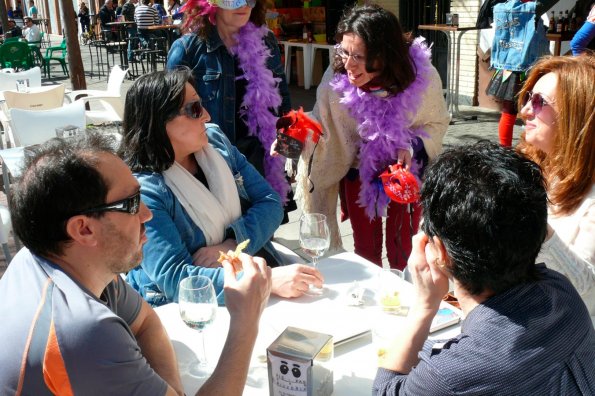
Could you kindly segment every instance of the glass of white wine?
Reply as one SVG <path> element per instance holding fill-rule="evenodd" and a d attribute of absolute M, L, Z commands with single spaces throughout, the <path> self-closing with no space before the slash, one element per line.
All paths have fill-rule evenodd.
<path fill-rule="evenodd" d="M 313 267 L 316 267 L 318 258 L 324 255 L 330 244 L 330 234 L 326 216 L 318 213 L 304 213 L 300 219 L 299 237 L 302 250 L 312 258 L 312 263 Z M 317 294 L 321 294 L 324 289 L 310 285 L 310 293 Z"/>
<path fill-rule="evenodd" d="M 179 289 L 179 309 L 181 317 L 187 326 L 199 332 L 201 340 L 198 352 L 199 368 L 207 369 L 208 361 L 206 356 L 203 329 L 213 322 L 215 318 L 218 305 L 214 288 L 210 278 L 200 275 L 195 275 L 184 279 L 180 282 Z"/>

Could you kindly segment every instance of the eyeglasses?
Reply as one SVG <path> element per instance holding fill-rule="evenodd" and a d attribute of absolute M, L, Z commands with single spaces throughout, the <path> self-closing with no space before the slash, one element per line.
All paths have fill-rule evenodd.
<path fill-rule="evenodd" d="M 179 113 L 179 115 L 185 115 L 190 118 L 195 119 L 200 118 L 203 114 L 203 107 L 200 100 L 199 100 L 192 102 L 188 103 L 182 107 Z"/>
<path fill-rule="evenodd" d="M 335 53 L 341 57 L 343 62 L 346 63 L 350 57 L 354 63 L 357 64 L 362 64 L 366 62 L 366 57 L 361 55 L 355 54 L 350 54 L 346 51 L 338 44 L 335 47 Z"/>
<path fill-rule="evenodd" d="M 119 212 L 128 213 L 132 215 L 139 213 L 141 199 L 140 190 L 133 195 L 123 199 L 110 203 L 102 205 L 82 211 L 78 214 L 84 214 L 106 212 Z"/>
<path fill-rule="evenodd" d="M 531 106 L 533 110 L 534 114 L 539 114 L 542 110 L 544 106 L 551 106 L 551 104 L 555 102 L 552 101 L 548 102 L 544 98 L 540 93 L 534 93 L 531 91 L 527 91 L 524 95 L 522 103 L 523 107 L 529 102 L 531 102 Z"/>

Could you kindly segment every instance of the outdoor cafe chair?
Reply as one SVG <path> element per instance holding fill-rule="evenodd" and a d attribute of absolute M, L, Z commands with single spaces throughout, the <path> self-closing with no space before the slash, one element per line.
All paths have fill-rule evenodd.
<path fill-rule="evenodd" d="M 12 90 L 16 90 L 16 80 L 29 79 L 29 87 L 41 87 L 41 71 L 40 67 L 34 67 L 25 71 L 6 73 L 0 73 L 0 91 Z"/>
<path fill-rule="evenodd" d="M 9 235 L 12 230 L 12 226 L 10 214 L 8 209 L 5 205 L 0 205 L 0 244 L 2 245 L 2 249 L 4 253 L 5 258 L 7 265 L 13 259 L 8 246 L 8 241 Z"/>
<path fill-rule="evenodd" d="M 86 125 L 85 112 L 85 103 L 82 101 L 76 101 L 55 109 L 34 111 L 30 110 L 16 109 L 11 109 L 10 113 L 14 136 L 16 143 L 20 146 L 27 146 L 42 143 L 56 136 L 56 128 L 72 125 L 84 131 Z"/>
<path fill-rule="evenodd" d="M 50 79 L 50 65 L 52 61 L 58 61 L 60 64 L 65 75 L 69 76 L 68 69 L 66 63 L 66 58 L 67 52 L 66 39 L 63 39 L 61 45 L 57 46 L 48 47 L 45 54 L 43 59 L 44 73 Z"/>
<path fill-rule="evenodd" d="M 0 67 L 5 68 L 9 67 L 16 69 L 29 69 L 33 67 L 33 58 L 27 42 L 20 41 L 14 41 L 6 42 L 0 46 Z"/>
<path fill-rule="evenodd" d="M 38 111 L 58 108 L 62 106 L 65 98 L 64 94 L 65 90 L 65 86 L 62 84 L 56 86 L 44 87 L 39 92 L 28 92 L 4 91 L 5 104 L 6 110 L 10 112 L 11 109 L 21 109 L 34 111 Z M 6 138 L 13 148 L 19 144 L 15 141 L 11 119 L 2 111 L 0 118 L 5 134 Z M 6 147 L 5 142 L 2 142 L 4 147 Z"/>
<path fill-rule="evenodd" d="M 124 104 L 121 92 L 121 87 L 128 70 L 123 70 L 116 64 L 112 69 L 108 79 L 107 90 L 80 90 L 72 91 L 67 95 L 71 101 L 82 100 L 90 104 L 100 104 L 102 108 L 98 110 L 97 106 L 88 106 L 92 108 L 86 111 L 87 122 L 91 124 L 110 122 L 121 122 L 123 117 L 124 109 Z"/>
<path fill-rule="evenodd" d="M 105 90 L 76 90 L 68 93 L 68 95 L 72 101 L 77 100 L 81 96 L 85 95 L 90 96 L 108 96 L 121 97 L 121 88 L 123 81 L 125 77 L 128 72 L 128 69 L 124 70 L 119 66 L 115 65 L 111 70 L 110 74 L 108 78 L 107 89 Z"/>
<path fill-rule="evenodd" d="M 15 108 L 33 110 L 45 110 L 60 107 L 63 105 L 65 96 L 65 87 L 62 83 L 54 86 L 50 86 L 42 91 L 34 92 L 20 92 L 11 90 L 3 92 L 7 108 L 10 109 Z"/>

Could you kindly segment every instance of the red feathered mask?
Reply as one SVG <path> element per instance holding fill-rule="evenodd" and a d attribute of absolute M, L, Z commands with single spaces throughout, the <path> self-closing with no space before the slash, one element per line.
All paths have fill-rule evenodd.
<path fill-rule="evenodd" d="M 276 151 L 280 154 L 288 158 L 298 158 L 308 137 L 310 130 L 312 134 L 311 140 L 317 144 L 322 133 L 320 124 L 309 117 L 303 112 L 302 106 L 298 111 L 292 110 L 284 116 L 279 118 L 276 123 L 277 133 L 277 144 Z"/>
<path fill-rule="evenodd" d="M 385 192 L 390 199 L 398 203 L 404 204 L 413 203 L 419 199 L 419 187 L 415 176 L 407 170 L 403 168 L 401 164 L 397 164 L 393 165 L 390 165 L 388 170 L 385 170 L 380 176 Z"/>

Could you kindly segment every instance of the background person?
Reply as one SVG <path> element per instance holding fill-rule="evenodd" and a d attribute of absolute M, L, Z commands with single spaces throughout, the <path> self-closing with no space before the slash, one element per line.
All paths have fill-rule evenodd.
<path fill-rule="evenodd" d="M 126 25 L 126 31 L 128 36 L 128 40 L 127 57 L 129 62 L 134 61 L 133 44 L 136 40 L 133 39 L 137 36 L 137 27 L 133 24 L 129 24 L 131 25 Z M 122 7 L 122 14 L 125 21 L 135 22 L 135 6 L 138 0 L 128 0 Z"/>
<path fill-rule="evenodd" d="M 595 320 L 595 172 L 595 98 L 592 91 L 592 83 L 595 79 L 595 61 L 592 56 L 583 55 L 578 57 L 551 57 L 542 59 L 533 67 L 521 92 L 519 103 L 521 117 L 525 122 L 525 130 L 518 149 L 541 166 L 547 180 L 549 201 L 548 212 L 548 237 L 537 260 L 545 262 L 548 267 L 566 275 L 577 289 Z"/>
<path fill-rule="evenodd" d="M 547 232 L 547 198 L 544 181 L 539 166 L 508 148 L 486 141 L 473 145 L 457 147 L 444 152 L 426 170 L 421 199 L 423 209 L 422 232 L 415 236 L 408 267 L 411 271 L 416 295 L 405 324 L 381 361 L 373 387 L 373 395 L 466 395 L 470 394 L 563 395 L 586 395 L 595 393 L 595 332 L 586 308 L 575 289 L 565 276 L 534 262 Z M 454 284 L 454 291 L 465 316 L 459 335 L 448 340 L 427 340 L 431 323 L 449 286 L 449 278 Z"/>
<path fill-rule="evenodd" d="M 0 394 L 47 395 L 51 394 L 114 395 L 148 394 L 153 395 L 183 395 L 183 390 L 172 345 L 156 313 L 120 276 L 140 262 L 145 241 L 144 223 L 151 218 L 151 213 L 139 198 L 139 186 L 128 168 L 112 151 L 112 142 L 103 136 L 91 134 L 70 140 L 54 139 L 35 149 L 33 156 L 28 159 L 22 176 L 13 187 L 10 202 L 14 230 L 25 246 L 15 257 L 0 281 L 0 316 L 11 319 L 0 328 L 0 335 L 5 341 L 0 359 Z M 241 255 L 245 276 L 236 281 L 230 264 L 225 262 L 225 297 L 232 322 L 218 367 L 201 388 L 198 395 L 240 394 L 244 386 L 261 313 L 266 304 L 270 290 L 270 272 L 263 260 Z"/>
<path fill-rule="evenodd" d="M 295 209 L 291 188 L 285 176 L 285 159 L 270 157 L 269 148 L 276 138 L 276 119 L 291 110 L 290 98 L 280 54 L 278 43 L 274 35 L 265 25 L 265 0 L 240 0 L 231 2 L 223 0 L 188 0 L 182 8 L 185 14 L 184 29 L 189 32 L 173 43 L 168 55 L 167 68 L 173 69 L 181 65 L 192 69 L 195 83 L 195 87 L 214 123 L 220 126 L 227 137 L 270 184 L 286 204 L 286 213 Z M 289 221 L 285 214 L 283 222 Z"/>
<path fill-rule="evenodd" d="M 82 34 L 84 34 L 90 32 L 90 19 L 89 10 L 85 3 L 81 1 L 79 8 L 78 16 Z"/>
<path fill-rule="evenodd" d="M 234 250 L 238 244 L 248 239 L 247 253 L 264 257 L 271 267 L 281 264 L 279 255 L 270 241 L 282 218 L 280 199 L 270 186 L 227 139 L 217 125 L 207 123 L 210 114 L 202 106 L 189 70 L 182 68 L 171 72 L 159 72 L 141 76 L 127 92 L 123 125 L 123 137 L 120 153 L 140 182 L 143 201 L 153 211 L 153 218 L 146 226 L 149 240 L 144 249 L 145 257 L 141 265 L 128 273 L 128 280 L 145 299 L 155 305 L 178 300 L 178 282 L 189 276 L 199 274 L 210 277 L 222 304 L 223 272 L 217 261 L 220 251 Z M 295 264 L 273 268 L 273 293 L 283 297 L 295 297 L 303 294 L 311 284 L 322 287 L 323 278 L 316 268 Z"/>
<path fill-rule="evenodd" d="M 20 27 L 16 25 L 16 22 L 12 19 L 8 19 L 8 30 L 5 34 L 6 37 L 22 37 L 22 31 Z"/>
<path fill-rule="evenodd" d="M 41 44 L 41 34 L 40 30 L 38 26 L 34 24 L 31 18 L 27 16 L 24 19 L 25 24 L 25 28 L 23 32 L 23 36 L 28 42 L 33 43 L 37 43 L 40 48 Z"/>
<path fill-rule="evenodd" d="M 588 49 L 594 49 L 595 43 L 595 2 L 591 2 L 590 11 L 584 23 L 580 29 L 575 33 L 570 43 L 570 47 L 572 51 L 572 54 L 576 56 L 584 52 Z"/>
<path fill-rule="evenodd" d="M 29 7 L 28 12 L 28 16 L 34 19 L 37 19 L 38 17 L 38 11 L 36 6 L 35 5 L 33 0 L 29 0 L 28 5 Z"/>
<path fill-rule="evenodd" d="M 516 104 L 517 96 L 526 77 L 526 72 L 536 61 L 540 57 L 549 53 L 549 42 L 546 37 L 547 27 L 542 23 L 541 16 L 560 0 L 540 0 L 536 1 L 518 0 L 510 0 L 494 5 L 493 10 L 494 20 L 496 25 L 491 54 L 491 68 L 496 69 L 486 89 L 486 94 L 492 96 L 501 103 L 501 116 L 499 124 L 499 136 L 500 144 L 510 147 L 512 144 L 513 130 L 518 110 Z"/>
<path fill-rule="evenodd" d="M 378 6 L 356 6 L 345 13 L 338 25 L 336 39 L 338 44 L 333 65 L 325 73 L 317 91 L 317 100 L 311 115 L 322 124 L 323 134 L 313 156 L 313 161 L 310 169 L 311 150 L 303 150 L 298 171 L 298 197 L 305 213 L 319 212 L 326 215 L 331 229 L 331 250 L 341 247 L 336 214 L 337 196 L 341 196 L 342 220 L 350 219 L 354 234 L 355 252 L 378 265 L 382 265 L 383 232 L 382 217 L 386 217 L 386 250 L 391 268 L 404 268 L 411 249 L 412 232 L 416 232 L 420 213 L 418 205 L 412 205 L 412 213 L 408 213 L 408 206 L 391 202 L 378 181 L 378 175 L 390 165 L 400 162 L 420 177 L 426 162 L 436 156 L 442 149 L 442 140 L 450 120 L 442 94 L 442 85 L 439 75 L 430 62 L 430 50 L 418 41 L 411 42 L 403 33 L 397 18 L 390 12 Z"/>
<path fill-rule="evenodd" d="M 181 7 L 179 0 L 168 0 L 168 7 L 167 11 L 168 15 L 172 16 L 172 18 L 179 12 L 179 8 Z"/>
<path fill-rule="evenodd" d="M 134 20 L 136 24 L 138 34 L 141 44 L 144 48 L 148 48 L 150 40 L 158 36 L 156 32 L 152 32 L 148 27 L 161 24 L 161 21 L 157 10 L 152 7 L 150 0 L 140 0 L 140 5 L 137 5 L 135 9 Z"/>
<path fill-rule="evenodd" d="M 100 8 L 99 15 L 101 28 L 103 37 L 107 41 L 111 41 L 115 40 L 116 36 L 116 28 L 107 25 L 107 23 L 116 22 L 116 16 L 114 10 L 114 5 L 112 0 L 105 0 L 104 5 Z"/>

